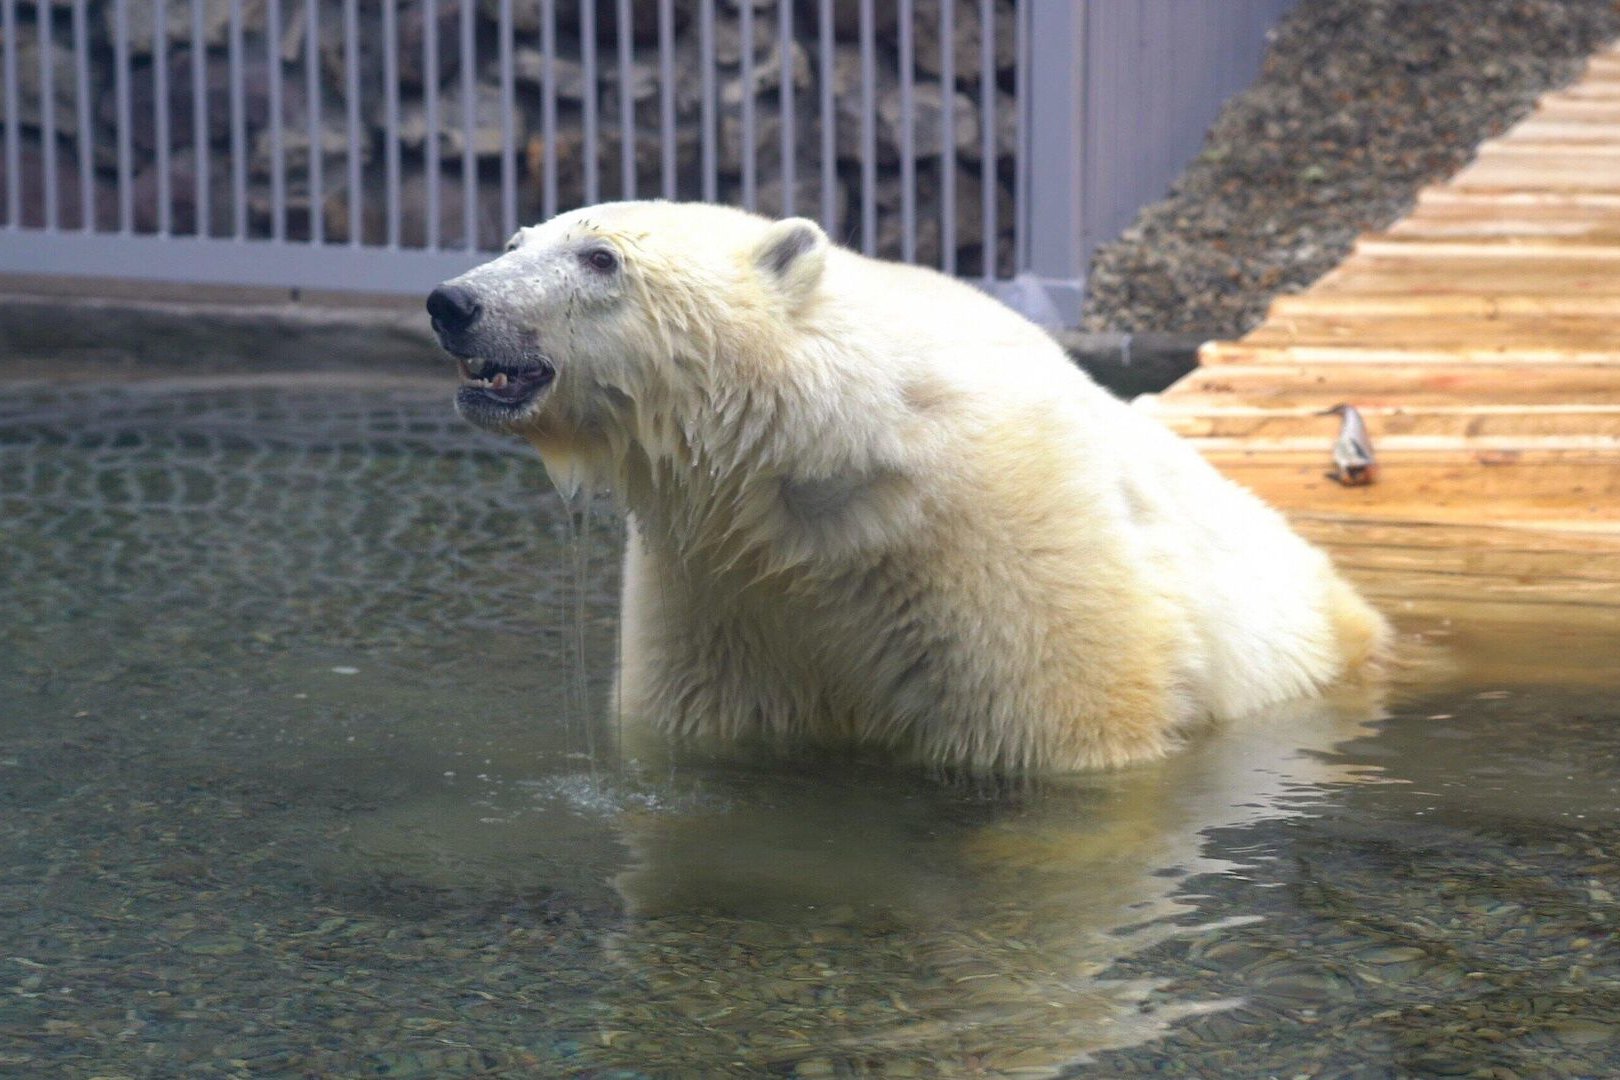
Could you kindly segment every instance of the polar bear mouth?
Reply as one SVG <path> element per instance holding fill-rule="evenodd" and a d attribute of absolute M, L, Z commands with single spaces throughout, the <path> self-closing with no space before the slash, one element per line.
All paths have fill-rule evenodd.
<path fill-rule="evenodd" d="M 457 407 L 472 420 L 508 421 L 525 410 L 555 378 L 555 368 L 548 362 L 542 359 L 522 364 L 506 364 L 457 358 L 462 382 L 457 394 Z"/>

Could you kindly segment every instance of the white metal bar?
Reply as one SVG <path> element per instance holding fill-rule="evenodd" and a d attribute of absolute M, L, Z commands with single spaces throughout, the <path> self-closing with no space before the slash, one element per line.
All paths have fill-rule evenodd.
<path fill-rule="evenodd" d="M 6 226 L 13 230 L 21 228 L 21 180 L 20 157 L 19 83 L 17 67 L 16 0 L 0 0 L 0 33 L 3 37 L 3 74 L 6 116 L 4 147 L 6 167 Z"/>
<path fill-rule="evenodd" d="M 600 201 L 600 186 L 599 168 L 600 142 L 596 31 L 596 0 L 586 0 L 579 5 L 580 21 L 579 31 L 582 66 L 582 102 L 584 191 L 583 200 L 585 204 L 594 204 Z"/>
<path fill-rule="evenodd" d="M 633 13 L 631 0 L 618 0 L 616 24 L 617 28 L 619 90 L 619 119 L 621 146 L 620 175 L 620 198 L 635 199 L 637 166 L 636 145 L 635 105 L 633 93 Z"/>
<path fill-rule="evenodd" d="M 717 121 L 714 24 L 714 0 L 700 0 L 699 15 L 699 38 L 701 94 L 700 125 L 702 199 L 708 202 L 718 201 Z"/>
<path fill-rule="evenodd" d="M 1030 54 L 1032 33 L 1029 26 L 1036 16 L 1033 4 L 1026 1 L 1015 17 L 1015 63 L 1014 82 L 1017 105 L 1015 112 L 1014 202 L 1013 209 L 1014 253 L 1013 262 L 1015 274 L 1022 273 L 1030 267 L 1029 244 L 1030 225 L 1027 214 L 1030 196 L 1028 169 L 1030 163 L 1029 138 L 1033 126 L 1029 123 L 1031 58 Z M 1077 112 L 1079 103 L 1077 97 L 1073 105 Z M 1047 77 L 1051 78 L 1051 72 L 1042 72 Z"/>
<path fill-rule="evenodd" d="M 460 58 L 462 97 L 462 119 L 463 137 L 462 176 L 463 248 L 468 251 L 479 250 L 478 221 L 478 181 L 475 139 L 477 132 L 476 104 L 475 0 L 461 0 Z"/>
<path fill-rule="evenodd" d="M 673 0 L 659 0 L 658 16 L 660 124 L 660 148 L 662 172 L 662 194 L 665 199 L 677 198 L 677 172 L 678 156 L 676 138 L 676 122 Z"/>
<path fill-rule="evenodd" d="M 127 0 L 114 0 L 115 28 L 114 34 L 115 104 L 117 123 L 116 149 L 120 231 L 129 232 L 133 229 L 132 97 L 130 83 L 131 55 L 130 57 Z"/>
<path fill-rule="evenodd" d="M 439 68 L 436 0 L 422 0 L 423 16 L 423 96 L 426 127 L 424 146 L 425 215 L 423 241 L 424 249 L 433 250 L 440 248 L 440 159 Z M 354 144 L 351 132 L 350 152 L 352 156 Z"/>
<path fill-rule="evenodd" d="M 821 126 L 820 173 L 821 222 L 833 237 L 841 236 L 841 228 L 837 213 L 836 187 L 838 182 L 836 167 L 836 106 L 834 94 L 834 30 L 832 0 L 821 0 L 818 11 L 820 116 Z"/>
<path fill-rule="evenodd" d="M 361 125 L 359 24 L 357 0 L 345 0 L 343 11 L 345 97 L 347 132 L 348 136 L 347 159 L 349 210 L 349 245 L 360 246 L 364 231 L 364 206 L 362 185 L 361 152 L 363 129 Z"/>
<path fill-rule="evenodd" d="M 742 201 L 745 208 L 752 211 L 757 209 L 757 161 L 755 131 L 756 117 L 755 113 L 756 97 L 753 42 L 754 30 L 753 20 L 754 14 L 753 4 L 750 0 L 741 4 L 738 10 L 740 41 L 741 137 Z"/>
<path fill-rule="evenodd" d="M 402 224 L 401 189 L 402 176 L 400 134 L 400 79 L 398 55 L 398 0 L 382 0 L 384 123 L 383 137 L 385 242 L 387 247 L 397 250 L 401 243 Z M 305 0 L 313 6 L 317 0 Z"/>
<path fill-rule="evenodd" d="M 556 28 L 554 0 L 541 0 L 541 45 L 543 74 L 542 81 L 542 138 L 544 146 L 542 196 L 543 217 L 548 219 L 557 213 L 559 201 L 557 155 L 557 91 L 555 69 L 556 45 Z"/>
<path fill-rule="evenodd" d="M 501 233 L 503 239 L 516 231 L 517 223 L 516 133 L 515 126 L 517 109 L 514 73 L 514 37 L 513 0 L 499 0 L 497 26 L 498 44 L 499 88 L 501 107 L 502 149 L 500 162 L 501 178 Z"/>
<path fill-rule="evenodd" d="M 55 113 L 55 89 L 52 26 L 53 0 L 36 0 L 36 21 L 39 43 L 39 71 L 41 103 L 41 138 L 44 193 L 44 226 L 51 231 L 60 228 L 58 197 L 57 136 Z"/>
<path fill-rule="evenodd" d="M 539 64 L 541 71 L 539 94 L 539 128 L 546 152 L 541 170 L 541 216 L 554 217 L 557 213 L 557 21 L 556 0 L 539 0 Z"/>
<path fill-rule="evenodd" d="M 1173 175 L 1178 166 L 1179 132 L 1185 125 L 1185 118 L 1177 105 L 1185 99 L 1188 76 L 1201 74 L 1182 54 L 1186 36 L 1177 25 L 1172 0 L 1145 0 L 1148 23 L 1143 33 L 1144 54 L 1149 43 L 1159 43 L 1163 58 L 1158 62 L 1144 62 L 1139 65 L 1147 80 L 1145 95 L 1156 132 L 1150 151 L 1151 157 L 1144 175 Z M 1241 21 L 1234 20 L 1229 24 L 1217 21 L 1218 33 L 1226 47 L 1219 52 L 1228 52 L 1231 42 L 1244 36 Z M 1245 4 L 1244 21 L 1253 17 L 1252 6 Z"/>
<path fill-rule="evenodd" d="M 283 92 L 280 47 L 282 28 L 280 0 L 266 0 L 265 7 L 268 105 L 269 115 L 266 122 L 269 136 L 270 200 L 271 213 L 270 233 L 273 240 L 285 241 L 287 209 L 285 154 L 283 126 Z M 165 5 L 165 0 L 156 0 L 156 6 L 160 11 Z"/>
<path fill-rule="evenodd" d="M 1117 76 L 1117 33 L 1118 13 L 1102 8 L 1088 11 L 1086 22 L 1087 43 L 1084 87 L 1085 101 L 1083 160 L 1084 164 L 1082 222 L 1084 244 L 1091 246 L 1103 240 L 1098 232 L 1103 222 L 1111 219 L 1112 211 L 1106 200 L 1118 188 L 1116 163 L 1122 152 L 1111 141 L 1120 126 L 1119 115 L 1130 103 L 1123 103 Z"/>
<path fill-rule="evenodd" d="M 862 91 L 862 106 L 860 144 L 862 251 L 868 255 L 875 255 L 877 250 L 876 195 L 876 85 L 875 24 L 873 0 L 860 0 L 858 36 Z"/>
<path fill-rule="evenodd" d="M 1021 90 L 1018 169 L 1029 176 L 1022 179 L 1015 220 L 1020 243 L 1015 270 L 1026 295 L 1016 304 L 1024 313 L 1047 325 L 1075 325 L 1079 317 L 1088 252 L 1085 245 L 1084 195 L 1087 83 L 1085 65 L 1075 65 L 1073 55 L 1094 56 L 1103 43 L 1092 41 L 1089 6 L 1082 8 L 1042 8 L 1044 20 L 1036 33 L 1032 10 L 1020 9 L 1019 18 L 1025 22 L 1018 62 L 1023 72 L 1017 80 Z"/>
<path fill-rule="evenodd" d="M 795 107 L 794 71 L 792 48 L 794 43 L 793 0 L 778 0 L 778 39 L 777 48 L 779 73 L 780 155 L 782 194 L 780 211 L 783 217 L 796 215 L 796 196 L 797 164 L 796 160 L 797 122 Z"/>
<path fill-rule="evenodd" d="M 209 100 L 206 65 L 206 49 L 204 35 L 204 0 L 191 0 L 190 16 L 191 74 L 193 97 L 192 124 L 193 174 L 194 178 L 195 234 L 201 238 L 212 233 L 211 146 L 208 106 Z M 87 229 L 91 227 L 87 217 Z"/>
<path fill-rule="evenodd" d="M 228 41 L 227 66 L 229 91 L 229 113 L 233 236 L 240 240 L 247 238 L 246 175 L 247 163 L 245 121 L 242 12 L 240 0 L 230 0 L 228 16 Z"/>
<path fill-rule="evenodd" d="M 0 44 L 0 78 L 5 79 L 5 218 L 6 228 L 23 228 L 23 148 L 19 134 L 18 107 L 18 77 L 16 73 L 16 0 L 0 0 L 0 35 L 4 40 Z"/>
<path fill-rule="evenodd" d="M 955 71 L 954 2 L 941 2 L 939 6 L 940 78 L 942 90 L 941 143 L 939 148 L 940 190 L 941 270 L 954 276 L 957 268 L 956 245 L 957 208 L 956 203 L 955 94 Z"/>
<path fill-rule="evenodd" d="M 916 158 L 914 131 L 914 87 L 915 69 L 913 13 L 912 0 L 899 0 L 898 67 L 900 110 L 901 204 L 900 209 L 902 233 L 901 258 L 907 263 L 916 262 L 917 242 Z"/>
<path fill-rule="evenodd" d="M 324 123 L 319 48 L 319 34 L 318 0 L 305 0 L 305 42 L 303 64 L 307 105 L 307 126 L 308 156 L 306 171 L 309 205 L 309 237 L 312 244 L 319 246 L 325 242 L 324 201 Z M 390 35 L 393 0 L 384 0 L 385 42 L 385 69 L 393 59 Z"/>
<path fill-rule="evenodd" d="M 999 228 L 996 218 L 997 173 L 996 164 L 996 109 L 995 26 L 993 0 L 980 0 L 979 9 L 980 34 L 979 87 L 981 124 L 980 169 L 981 195 L 981 278 L 986 284 L 996 278 L 999 259 Z"/>
<path fill-rule="evenodd" d="M 73 0 L 71 13 L 73 30 L 75 62 L 78 164 L 80 173 L 81 227 L 86 233 L 95 229 L 94 141 L 89 71 L 90 57 L 90 41 L 87 16 L 87 0 Z M 200 4 L 202 0 L 193 0 L 194 4 Z"/>

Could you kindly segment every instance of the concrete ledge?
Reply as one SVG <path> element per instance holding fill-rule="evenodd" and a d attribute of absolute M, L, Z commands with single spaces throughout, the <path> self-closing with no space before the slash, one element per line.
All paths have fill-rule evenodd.
<path fill-rule="evenodd" d="M 115 371 L 123 378 L 184 373 L 218 373 L 247 369 L 324 370 L 386 367 L 417 372 L 449 372 L 443 356 L 434 343 L 419 301 L 333 304 L 317 299 L 289 299 L 287 294 L 234 295 L 219 290 L 185 297 L 147 291 L 139 295 L 98 294 L 87 288 L 64 289 L 60 279 L 35 282 L 0 281 L 0 353 L 10 374 L 90 377 Z"/>
<path fill-rule="evenodd" d="M 1208 335 L 1153 333 L 1087 333 L 1075 331 L 1054 331 L 1053 335 L 1076 363 L 1106 389 L 1124 398 L 1163 390 L 1197 366 L 1197 349 L 1208 339 Z"/>
<path fill-rule="evenodd" d="M 115 371 L 120 378 L 276 370 L 392 370 L 417 374 L 448 374 L 448 366 L 432 336 L 419 299 L 322 294 L 293 295 L 278 290 L 136 286 L 38 276 L 0 278 L 0 355 L 9 374 L 49 377 L 99 377 Z M 1080 367 L 1122 398 L 1162 390 L 1196 366 L 1196 351 L 1205 338 L 1196 335 L 1057 332 L 1053 335 Z"/>

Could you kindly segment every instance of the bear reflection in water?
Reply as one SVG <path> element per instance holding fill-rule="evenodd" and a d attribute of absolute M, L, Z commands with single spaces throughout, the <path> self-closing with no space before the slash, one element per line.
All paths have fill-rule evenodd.
<path fill-rule="evenodd" d="M 1262 711 L 1218 737 L 1194 740 L 1183 753 L 1118 769 L 1036 779 L 984 778 L 947 783 L 835 754 L 803 759 L 721 755 L 679 742 L 676 770 L 654 757 L 637 776 L 536 775 L 542 733 L 495 764 L 480 800 L 457 788 L 421 789 L 415 802 L 352 818 L 344 835 L 351 858 L 342 871 L 363 880 L 409 881 L 435 896 L 475 890 L 480 902 L 506 912 L 505 899 L 555 894 L 581 879 L 579 908 L 599 947 L 576 958 L 589 1001 L 560 1000 L 547 1019 L 560 1029 L 586 1031 L 571 1067 L 719 1075 L 781 1075 L 806 1058 L 916 1067 L 925 1075 L 1056 1075 L 1089 1051 L 1141 1042 L 1187 1014 L 1233 1004 L 1159 992 L 1115 962 L 1176 935 L 1206 939 L 1196 874 L 1234 868 L 1203 830 L 1311 809 L 1325 787 L 1373 777 L 1334 763 L 1329 748 L 1361 731 L 1370 704 L 1356 694 L 1333 694 Z M 608 880 L 617 896 L 612 915 L 593 915 L 596 884 Z M 1266 860 L 1277 853 L 1244 848 L 1244 860 Z"/>
<path fill-rule="evenodd" d="M 632 202 L 582 208 L 516 234 L 504 255 L 436 288 L 427 305 L 442 346 L 460 363 L 459 411 L 476 425 L 528 439 L 563 492 L 610 487 L 629 515 L 617 709 L 627 720 L 697 741 L 874 746 L 907 758 L 980 772 L 1053 773 L 1157 759 L 1206 721 L 1228 722 L 1370 676 L 1388 637 L 1383 619 L 1275 512 L 1215 472 L 1188 445 L 1092 383 L 1040 329 L 974 288 L 927 269 L 875 261 L 831 244 L 816 223 L 699 204 Z"/>

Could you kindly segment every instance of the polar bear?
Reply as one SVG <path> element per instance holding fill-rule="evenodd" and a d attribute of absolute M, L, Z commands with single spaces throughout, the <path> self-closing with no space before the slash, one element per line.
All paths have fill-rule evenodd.
<path fill-rule="evenodd" d="M 517 233 L 503 255 L 436 288 L 426 303 L 440 343 L 460 364 L 459 413 L 478 426 L 526 438 L 563 491 L 610 486 L 628 514 L 618 696 L 619 714 L 681 737 L 879 748 L 908 759 L 984 772 L 1072 771 L 1160 757 L 1200 722 L 1231 720 L 1365 674 L 1387 637 L 1384 621 L 1275 511 L 1217 473 L 1187 444 L 1092 383 L 1044 332 L 980 291 L 929 269 L 876 261 L 834 245 L 812 220 L 772 220 L 716 205 L 641 201 L 586 207 Z"/>

